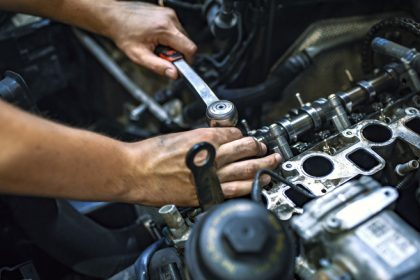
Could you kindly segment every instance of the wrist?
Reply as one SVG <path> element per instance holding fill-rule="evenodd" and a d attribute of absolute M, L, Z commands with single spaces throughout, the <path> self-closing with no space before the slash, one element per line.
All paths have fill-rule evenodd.
<path fill-rule="evenodd" d="M 115 7 L 119 5 L 117 0 L 100 0 L 96 1 L 86 0 L 63 0 L 58 2 L 61 4 L 55 9 L 47 8 L 47 11 L 42 15 L 68 24 L 73 25 L 91 32 L 110 37 L 110 30 L 114 18 L 110 16 L 115 14 Z"/>
<path fill-rule="evenodd" d="M 121 8 L 124 4 L 119 1 L 113 0 L 104 0 L 101 4 L 100 12 L 97 13 L 98 20 L 101 24 L 93 31 L 98 34 L 102 35 L 111 39 L 115 42 L 118 37 L 118 30 L 119 22 L 124 15 L 124 14 L 119 12 Z"/>
<path fill-rule="evenodd" d="M 119 191 L 116 195 L 116 200 L 126 203 L 141 203 L 145 201 L 145 188 L 142 187 L 147 179 L 145 170 L 144 166 L 139 166 L 139 162 L 147 163 L 142 146 L 142 142 L 134 144 L 129 143 L 119 142 L 119 149 L 121 152 L 123 160 L 122 159 L 123 164 L 118 167 L 121 169 L 119 173 L 120 177 L 118 181 L 120 182 L 120 186 Z"/>

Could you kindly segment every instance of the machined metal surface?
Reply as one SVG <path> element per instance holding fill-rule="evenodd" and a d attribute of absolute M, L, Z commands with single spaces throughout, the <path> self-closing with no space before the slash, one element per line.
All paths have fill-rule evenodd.
<path fill-rule="evenodd" d="M 328 215 L 341 206 L 353 200 L 363 194 L 369 193 L 379 189 L 381 186 L 375 181 L 367 177 L 362 177 L 360 180 L 347 183 L 340 188 L 337 189 L 328 194 L 309 203 L 304 206 L 305 213 L 292 219 L 292 225 L 301 238 L 305 241 L 315 240 L 324 230 L 324 226 L 323 221 L 327 219 Z"/>
<path fill-rule="evenodd" d="M 173 62 L 176 67 L 182 74 L 185 78 L 188 83 L 192 88 L 200 97 L 207 107 L 206 113 L 207 121 L 210 127 L 232 127 L 236 125 L 238 120 L 238 113 L 236 108 L 233 103 L 227 100 L 219 100 L 218 98 L 210 88 L 205 82 L 191 67 L 184 59 L 180 59 Z"/>
<path fill-rule="evenodd" d="M 207 107 L 219 100 L 212 90 L 208 86 L 202 79 L 191 67 L 183 58 L 179 60 L 173 62 L 173 63 L 186 79 L 189 84 L 194 90 L 201 98 Z"/>
<path fill-rule="evenodd" d="M 159 209 L 159 214 L 162 216 L 166 223 L 172 234 L 175 238 L 181 238 L 188 230 L 188 228 L 185 222 L 180 213 L 175 205 L 165 205 Z"/>
<path fill-rule="evenodd" d="M 412 130 L 414 125 L 420 117 L 420 111 L 412 106 L 404 109 L 397 110 L 398 114 L 393 115 L 389 124 L 375 119 L 364 120 L 340 133 L 334 135 L 295 157 L 283 163 L 281 167 L 283 175 L 295 184 L 299 184 L 317 196 L 322 196 L 357 176 L 364 175 L 371 176 L 383 170 L 391 154 L 396 141 L 403 139 L 404 143 L 409 146 L 411 150 L 418 159 L 420 155 L 420 134 Z M 287 196 L 288 186 L 280 184 L 262 192 L 267 201 L 267 208 L 275 212 L 282 219 L 288 219 L 295 213 L 303 211 L 293 203 Z M 329 148 L 328 153 L 325 149 L 326 144 Z"/>
<path fill-rule="evenodd" d="M 398 193 L 395 188 L 389 187 L 383 187 L 383 188 L 376 190 L 368 195 L 367 195 L 356 200 L 349 205 L 343 208 L 337 212 L 330 218 L 326 222 L 326 226 L 330 231 L 334 232 L 338 231 L 349 230 L 353 228 L 373 216 L 377 214 L 383 210 L 391 204 L 395 202 L 398 197 Z"/>
<path fill-rule="evenodd" d="M 335 148 L 338 150 L 335 154 L 331 155 L 321 151 L 322 143 L 282 164 L 282 168 L 285 174 L 289 174 L 293 176 L 292 181 L 296 184 L 301 184 L 314 194 L 320 196 L 358 175 L 372 175 L 385 167 L 386 157 L 380 155 L 377 151 L 381 148 L 390 150 L 394 142 L 398 139 L 402 139 L 410 145 L 414 151 L 420 152 L 420 136 L 405 126 L 406 123 L 415 118 L 420 118 L 420 113 L 417 109 L 411 108 L 411 112 L 396 120 L 389 124 L 384 123 L 377 120 L 366 120 L 361 122 L 337 135 L 330 138 L 326 141 L 334 139 L 343 143 L 341 147 Z M 382 130 L 389 131 L 389 140 L 388 135 L 384 135 L 384 139 L 372 139 L 368 140 L 366 134 L 367 129 L 373 130 L 373 133 L 382 133 Z M 324 161 L 330 162 L 332 166 L 325 166 L 324 170 L 318 170 Z M 366 164 L 367 159 L 372 161 L 371 167 Z M 307 162 L 313 158 L 313 165 Z M 357 159 L 358 151 L 360 159 Z"/>
<path fill-rule="evenodd" d="M 170 235 L 167 235 L 167 238 L 172 241 L 175 247 L 183 247 L 188 239 L 190 235 L 191 229 L 186 223 L 186 222 L 175 205 L 169 204 L 163 206 L 159 209 L 159 213 L 164 220 L 169 230 Z"/>
<path fill-rule="evenodd" d="M 419 168 L 419 164 L 420 165 L 418 160 L 411 160 L 405 163 L 399 164 L 395 167 L 395 172 L 400 176 L 404 176 L 409 173 L 415 171 Z"/>
<path fill-rule="evenodd" d="M 389 209 L 398 196 L 397 192 L 394 188 L 382 186 L 369 177 L 363 177 L 359 180 L 352 181 L 324 196 L 305 205 L 305 213 L 292 219 L 292 227 L 303 241 L 303 252 L 296 265 L 296 271 L 302 279 L 313 279 L 317 277 L 327 276 L 336 279 L 399 279 L 408 277 L 403 279 L 416 279 L 420 270 L 420 235 Z M 318 254 L 311 253 L 318 251 Z"/>
<path fill-rule="evenodd" d="M 338 131 L 341 131 L 349 127 L 351 124 L 349 120 L 346 112 L 341 103 L 339 99 L 336 95 L 333 94 L 328 97 L 330 104 L 334 111 L 334 115 L 332 118 L 332 120 L 335 126 Z"/>
<path fill-rule="evenodd" d="M 358 82 L 358 86 L 347 91 L 330 95 L 328 99 L 320 98 L 298 109 L 292 110 L 293 114 L 281 118 L 276 124 L 282 127 L 282 136 L 288 140 L 289 145 L 297 142 L 298 138 L 308 132 L 320 129 L 330 121 L 332 121 L 338 131 L 342 131 L 351 125 L 348 116 L 355 108 L 368 101 L 371 102 L 376 95 L 386 90 L 395 89 L 398 85 L 400 76 L 406 75 L 410 69 L 405 69 L 402 64 L 391 64 L 384 67 L 384 72 L 370 80 Z M 267 139 L 268 143 L 274 136 L 269 134 Z M 258 133 L 257 130 L 252 133 Z M 260 128 L 259 132 L 263 133 Z"/>
<path fill-rule="evenodd" d="M 206 116 L 210 127 L 231 127 L 236 125 L 238 120 L 238 113 L 236 108 L 234 104 L 227 100 L 218 100 L 207 107 Z"/>

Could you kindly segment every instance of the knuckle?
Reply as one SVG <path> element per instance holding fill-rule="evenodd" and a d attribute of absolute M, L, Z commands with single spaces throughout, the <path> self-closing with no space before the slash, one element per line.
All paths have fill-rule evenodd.
<path fill-rule="evenodd" d="M 245 137 L 247 138 L 243 138 L 244 144 L 245 145 L 250 148 L 254 149 L 256 148 L 256 144 L 253 138 L 251 137 Z"/>
<path fill-rule="evenodd" d="M 173 38 L 177 40 L 179 43 L 179 48 L 183 50 L 184 52 L 188 52 L 189 50 L 189 43 L 190 43 L 188 38 L 178 29 L 177 28 L 173 28 L 172 30 L 172 34 Z"/>
<path fill-rule="evenodd" d="M 204 141 L 208 141 L 212 142 L 213 141 L 215 137 L 214 133 L 211 130 L 203 128 L 202 129 L 198 129 L 200 130 L 199 133 L 201 135 L 201 139 Z"/>
<path fill-rule="evenodd" d="M 244 173 L 248 176 L 253 176 L 256 172 L 257 169 L 259 169 L 259 165 L 255 163 L 249 163 L 244 169 Z"/>
<path fill-rule="evenodd" d="M 177 17 L 176 14 L 176 13 L 173 9 L 169 8 L 165 8 L 166 15 L 171 18 L 172 18 L 172 19 Z"/>
<path fill-rule="evenodd" d="M 164 31 L 168 29 L 169 29 L 170 25 L 170 20 L 168 19 L 162 19 L 164 20 L 160 20 L 157 24 L 156 28 L 159 30 Z"/>
<path fill-rule="evenodd" d="M 193 54 L 197 52 L 198 47 L 193 43 L 191 43 L 191 46 L 189 48 L 190 53 Z"/>
<path fill-rule="evenodd" d="M 267 157 L 267 165 L 272 167 L 276 166 L 277 162 L 274 156 L 275 155 L 270 155 L 272 156 Z"/>
<path fill-rule="evenodd" d="M 233 135 L 238 136 L 238 137 L 242 135 L 240 130 L 237 128 L 229 128 L 229 133 Z"/>
<path fill-rule="evenodd" d="M 145 56 L 144 52 L 134 52 L 134 51 L 129 54 L 128 53 L 129 58 L 133 60 L 135 63 L 143 65 L 146 65 L 146 60 L 147 60 L 146 55 Z M 152 64 L 147 65 L 147 66 L 153 70 L 155 70 L 154 67 L 156 66 L 153 64 Z"/>

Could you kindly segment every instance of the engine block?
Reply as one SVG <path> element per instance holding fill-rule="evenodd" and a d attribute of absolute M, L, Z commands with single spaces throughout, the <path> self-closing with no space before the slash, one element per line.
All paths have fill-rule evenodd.
<path fill-rule="evenodd" d="M 364 120 L 349 128 L 327 139 L 295 157 L 283 163 L 281 167 L 281 173 L 294 183 L 302 186 L 317 196 L 321 196 L 350 180 L 361 175 L 372 176 L 383 171 L 387 164 L 395 166 L 406 162 L 394 162 L 393 153 L 396 149 L 404 149 L 407 162 L 411 159 L 420 157 L 420 111 L 416 108 L 398 104 L 399 106 L 389 110 L 387 115 L 383 112 L 377 114 L 372 118 Z M 290 187 L 285 185 L 279 185 L 263 192 L 267 200 L 267 208 L 274 211 L 283 219 L 289 218 L 291 213 L 284 209 L 291 209 L 300 213 L 300 209 L 295 209 L 296 205 L 285 194 Z M 411 99 L 417 99 L 417 95 L 413 95 Z"/>

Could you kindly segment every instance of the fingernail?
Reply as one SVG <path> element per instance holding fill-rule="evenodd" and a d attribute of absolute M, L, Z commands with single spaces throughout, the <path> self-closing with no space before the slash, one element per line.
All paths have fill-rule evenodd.
<path fill-rule="evenodd" d="M 270 183 L 271 181 L 271 177 L 269 176 L 262 176 L 261 180 L 261 184 L 265 186 L 266 185 Z"/>
<path fill-rule="evenodd" d="M 267 152 L 267 147 L 264 143 L 260 143 L 261 151 L 262 155 L 265 155 Z"/>
<path fill-rule="evenodd" d="M 275 152 L 274 156 L 277 162 L 280 162 L 282 160 L 282 156 L 280 154 L 276 153 Z"/>
<path fill-rule="evenodd" d="M 175 69 L 171 68 L 167 68 L 165 71 L 165 76 L 166 76 L 171 79 L 175 79 L 177 75 L 177 73 Z"/>

